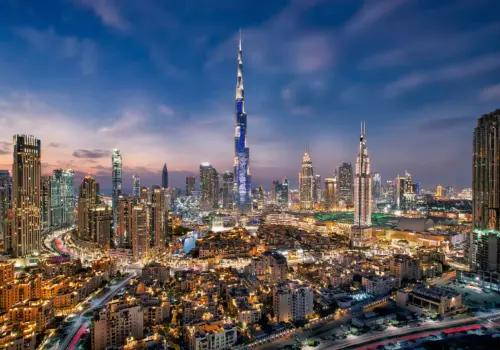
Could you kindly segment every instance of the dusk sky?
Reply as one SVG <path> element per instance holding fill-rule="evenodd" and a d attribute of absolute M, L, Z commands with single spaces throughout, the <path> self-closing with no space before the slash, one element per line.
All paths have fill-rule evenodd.
<path fill-rule="evenodd" d="M 355 162 L 361 120 L 366 122 L 368 147 L 373 171 L 380 172 L 384 181 L 408 170 L 421 186 L 450 185 L 460 188 L 471 186 L 472 133 L 477 117 L 500 107 L 500 1 L 496 0 L 266 0 L 30 0 L 0 0 L 0 169 L 12 169 L 12 135 L 31 134 L 41 139 L 43 171 L 46 175 L 56 168 L 74 168 L 80 181 L 82 175 L 89 172 L 97 176 L 103 189 L 111 188 L 111 150 L 118 147 L 123 155 L 125 191 L 130 191 L 132 174 L 139 173 L 145 186 L 160 183 L 163 163 L 168 164 L 172 186 L 183 187 L 186 174 L 198 175 L 199 163 L 209 161 L 220 171 L 231 170 L 234 153 L 234 107 L 237 61 L 238 29 L 242 30 L 245 95 L 253 185 L 269 187 L 272 180 L 287 177 L 296 185 L 304 149 L 310 150 L 315 172 L 327 177 L 340 162 Z"/>

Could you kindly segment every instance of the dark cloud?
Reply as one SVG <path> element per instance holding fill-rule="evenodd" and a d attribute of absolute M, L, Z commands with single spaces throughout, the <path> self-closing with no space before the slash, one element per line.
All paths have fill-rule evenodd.
<path fill-rule="evenodd" d="M 437 131 L 465 126 L 470 126 L 472 130 L 475 119 L 474 117 L 466 116 L 462 116 L 458 117 L 451 117 L 434 120 L 427 120 L 419 124 L 419 131 Z"/>
<path fill-rule="evenodd" d="M 8 154 L 12 152 L 11 147 L 11 143 L 7 142 L 0 142 L 0 155 L 4 155 Z"/>
<path fill-rule="evenodd" d="M 80 149 L 73 152 L 73 156 L 79 158 L 101 158 L 110 157 L 112 153 L 108 150 L 97 149 L 89 150 L 84 149 Z"/>
<path fill-rule="evenodd" d="M 50 142 L 48 146 L 52 148 L 56 148 L 60 147 L 60 144 L 58 143 Z"/>

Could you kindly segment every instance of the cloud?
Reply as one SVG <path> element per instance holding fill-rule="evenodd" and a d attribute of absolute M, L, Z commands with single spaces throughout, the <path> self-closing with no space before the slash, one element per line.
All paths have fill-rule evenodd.
<path fill-rule="evenodd" d="M 345 25 L 344 30 L 346 34 L 356 34 L 363 30 L 364 30 L 396 11 L 399 7 L 409 2 L 410 0 L 373 0 L 369 1 L 365 1 L 364 5 L 351 17 Z"/>
<path fill-rule="evenodd" d="M 118 6 L 118 1 L 112 0 L 75 0 L 80 4 L 92 10 L 95 14 L 104 24 L 118 30 L 122 31 L 126 31 L 130 29 L 130 23 L 126 21 Z"/>
<path fill-rule="evenodd" d="M 497 85 L 492 85 L 485 88 L 481 91 L 479 96 L 480 100 L 486 101 L 499 100 L 500 100 L 500 84 L 495 84 Z"/>
<path fill-rule="evenodd" d="M 0 144 L 0 155 L 4 155 L 11 154 L 12 152 L 12 144 L 8 142 L 1 141 Z"/>
<path fill-rule="evenodd" d="M 134 110 L 128 110 L 118 119 L 110 125 L 102 127 L 98 129 L 99 133 L 110 134 L 114 134 L 121 133 L 125 131 L 135 130 L 133 129 L 136 127 L 146 119 L 142 113 Z"/>
<path fill-rule="evenodd" d="M 48 146 L 53 148 L 57 148 L 61 145 L 59 143 L 51 142 L 50 142 Z"/>
<path fill-rule="evenodd" d="M 387 85 L 384 90 L 386 97 L 395 97 L 426 84 L 461 79 L 466 77 L 500 68 L 500 53 L 494 53 L 483 56 L 464 62 L 431 70 L 414 73 L 410 73 Z"/>
<path fill-rule="evenodd" d="M 110 157 L 112 153 L 108 150 L 97 149 L 89 150 L 84 149 L 80 149 L 73 152 L 73 156 L 77 158 L 103 158 Z"/>
<path fill-rule="evenodd" d="M 168 117 L 174 117 L 175 115 L 175 110 L 170 106 L 162 104 L 158 106 L 158 111 L 164 115 Z"/>
<path fill-rule="evenodd" d="M 466 125 L 470 125 L 472 130 L 475 119 L 469 116 L 459 116 L 457 117 L 450 117 L 433 120 L 425 120 L 420 123 L 418 129 L 422 131 L 440 131 L 444 129 L 449 130 L 455 128 L 460 128 Z"/>
<path fill-rule="evenodd" d="M 96 70 L 98 58 L 98 51 L 97 46 L 91 39 L 82 39 L 72 36 L 59 36 L 52 27 L 46 31 L 42 31 L 29 27 L 24 27 L 16 29 L 16 33 L 25 40 L 35 49 L 46 54 L 54 55 L 60 59 L 77 61 L 83 74 L 87 75 L 92 73 Z"/>

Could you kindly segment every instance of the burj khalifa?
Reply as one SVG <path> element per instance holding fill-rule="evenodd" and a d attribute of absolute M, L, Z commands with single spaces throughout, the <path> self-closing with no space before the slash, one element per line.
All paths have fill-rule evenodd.
<path fill-rule="evenodd" d="M 237 81 L 236 88 L 235 111 L 236 118 L 235 133 L 235 146 L 234 169 L 234 201 L 235 207 L 241 211 L 247 211 L 251 210 L 251 177 L 249 165 L 250 163 L 250 156 L 249 149 L 247 145 L 247 115 L 244 106 L 244 89 L 243 74 L 242 51 L 241 31 L 240 33 L 238 59 Z"/>

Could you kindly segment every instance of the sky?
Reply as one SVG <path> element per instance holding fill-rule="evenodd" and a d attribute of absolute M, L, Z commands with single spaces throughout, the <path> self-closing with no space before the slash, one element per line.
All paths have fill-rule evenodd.
<path fill-rule="evenodd" d="M 310 151 L 316 173 L 328 178 L 340 162 L 355 162 L 361 120 L 365 122 L 372 170 L 381 173 L 383 182 L 407 171 L 423 186 L 449 185 L 461 188 L 471 185 L 472 134 L 477 118 L 500 107 L 500 2 L 496 0 L 210 0 L 0 0 L 0 169 L 12 168 L 12 135 L 31 134 L 42 140 L 42 170 L 45 175 L 57 168 L 74 168 L 77 182 L 88 172 L 96 176 L 103 189 L 111 188 L 111 150 L 118 147 L 123 155 L 125 191 L 130 191 L 133 173 L 141 176 L 142 185 L 160 184 L 162 164 L 167 163 L 172 186 L 183 187 L 185 175 L 198 175 L 200 163 L 209 161 L 220 172 L 231 169 L 234 155 L 234 106 L 239 28 L 242 33 L 246 109 L 253 185 L 269 188 L 272 180 L 286 177 L 296 184 L 304 150 Z"/>

